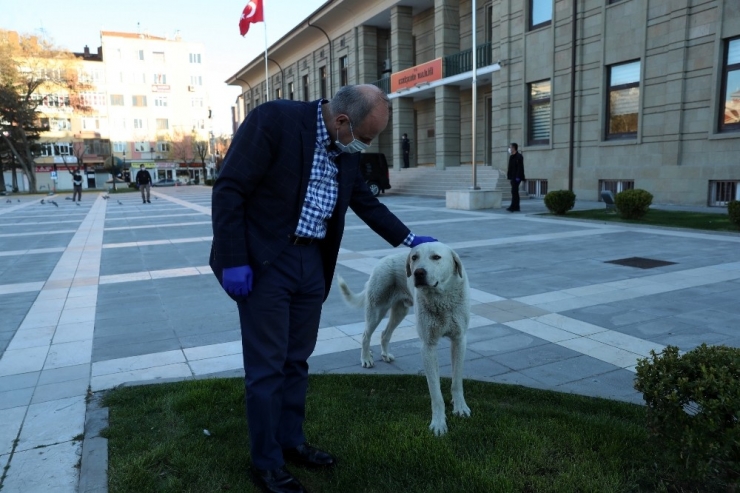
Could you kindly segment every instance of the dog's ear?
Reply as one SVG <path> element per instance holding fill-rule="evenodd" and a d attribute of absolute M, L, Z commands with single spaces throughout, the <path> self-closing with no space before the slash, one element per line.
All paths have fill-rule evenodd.
<path fill-rule="evenodd" d="M 455 273 L 461 278 L 463 278 L 463 270 L 462 263 L 457 253 L 453 250 L 451 250 L 451 252 L 453 259 L 455 267 Z"/>
<path fill-rule="evenodd" d="M 406 263 L 405 262 L 406 274 L 407 278 L 412 276 L 411 267 L 411 254 L 410 252 L 407 256 Z"/>

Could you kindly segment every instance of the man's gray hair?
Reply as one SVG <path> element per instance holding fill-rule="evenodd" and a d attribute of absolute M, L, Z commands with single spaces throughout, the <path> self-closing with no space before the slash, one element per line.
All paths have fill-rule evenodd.
<path fill-rule="evenodd" d="M 332 115 L 346 114 L 350 119 L 353 125 L 360 125 L 365 118 L 370 114 L 375 106 L 381 102 L 387 103 L 389 112 L 391 111 L 391 105 L 387 95 L 381 91 L 369 91 L 361 86 L 355 85 L 349 85 L 340 88 L 330 102 L 330 108 Z"/>

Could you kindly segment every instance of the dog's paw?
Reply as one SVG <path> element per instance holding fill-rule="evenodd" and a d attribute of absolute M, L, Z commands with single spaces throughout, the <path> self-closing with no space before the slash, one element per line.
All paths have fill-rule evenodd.
<path fill-rule="evenodd" d="M 387 363 L 392 363 L 395 359 L 392 353 L 384 352 L 382 354 L 382 359 Z"/>
<path fill-rule="evenodd" d="M 374 367 L 374 361 L 372 356 L 372 352 L 371 350 L 366 353 L 363 352 L 362 356 L 361 354 L 361 363 L 363 368 L 370 368 Z"/>
<path fill-rule="evenodd" d="M 456 403 L 453 407 L 453 414 L 459 416 L 464 417 L 468 417 L 471 415 L 471 411 L 469 407 L 463 402 L 461 405 L 456 405 Z"/>
<path fill-rule="evenodd" d="M 428 428 L 433 432 L 435 436 L 441 436 L 447 433 L 448 429 L 446 424 L 446 420 L 443 418 L 440 420 L 433 419 Z"/>

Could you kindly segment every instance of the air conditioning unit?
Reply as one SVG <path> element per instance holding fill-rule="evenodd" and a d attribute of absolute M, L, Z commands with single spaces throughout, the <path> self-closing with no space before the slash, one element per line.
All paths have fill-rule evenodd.
<path fill-rule="evenodd" d="M 391 60 L 388 58 L 383 61 L 383 71 L 387 71 L 389 72 L 392 70 L 391 65 Z"/>
<path fill-rule="evenodd" d="M 191 92 L 195 92 L 196 89 L 194 85 L 188 85 L 188 91 Z"/>

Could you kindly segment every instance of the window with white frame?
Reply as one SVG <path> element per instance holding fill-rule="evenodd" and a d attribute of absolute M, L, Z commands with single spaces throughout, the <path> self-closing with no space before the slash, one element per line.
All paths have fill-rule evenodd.
<path fill-rule="evenodd" d="M 111 94 L 110 97 L 110 102 L 111 106 L 124 106 L 124 95 L 118 94 Z"/>
<path fill-rule="evenodd" d="M 51 131 L 67 131 L 71 130 L 71 122 L 69 119 L 59 118 L 49 118 L 49 127 Z"/>
<path fill-rule="evenodd" d="M 165 53 L 163 52 L 152 52 L 152 57 L 153 61 L 160 63 L 165 63 Z"/>
<path fill-rule="evenodd" d="M 113 152 L 121 153 L 125 152 L 126 148 L 126 142 L 114 142 L 113 145 Z"/>
<path fill-rule="evenodd" d="M 190 53 L 189 56 L 189 63 L 194 64 L 200 64 L 201 62 L 201 54 L 199 53 Z"/>
<path fill-rule="evenodd" d="M 126 118 L 113 118 L 111 122 L 113 128 L 117 130 L 125 130 L 127 127 L 127 123 Z"/>
<path fill-rule="evenodd" d="M 158 141 L 157 144 L 157 152 L 170 152 L 171 150 L 171 146 L 170 142 L 162 141 Z"/>
<path fill-rule="evenodd" d="M 160 118 L 156 119 L 156 129 L 159 130 L 165 130 L 169 129 L 168 119 L 165 119 Z"/>
<path fill-rule="evenodd" d="M 73 155 L 73 147 L 72 143 L 62 142 L 45 142 L 40 144 L 40 155 L 48 157 L 53 156 L 66 156 Z"/>
<path fill-rule="evenodd" d="M 101 107 L 105 106 L 105 93 L 99 92 L 84 92 L 80 94 L 81 101 L 84 106 L 93 107 Z"/>
<path fill-rule="evenodd" d="M 167 107 L 168 105 L 168 97 L 166 96 L 161 95 L 159 96 L 155 96 L 154 99 L 154 106 L 157 107 Z"/>
<path fill-rule="evenodd" d="M 144 61 L 144 50 L 135 50 L 135 57 L 137 60 Z"/>
<path fill-rule="evenodd" d="M 167 78 L 166 74 L 162 73 L 154 73 L 152 83 L 155 84 L 162 85 L 167 84 Z"/>
<path fill-rule="evenodd" d="M 202 84 L 202 76 L 200 75 L 191 75 L 190 80 L 190 85 L 194 85 L 201 86 Z"/>
<path fill-rule="evenodd" d="M 608 89 L 606 139 L 635 138 L 638 130 L 638 122 L 640 87 L 640 60 L 611 66 L 608 69 Z"/>
<path fill-rule="evenodd" d="M 529 6 L 530 10 L 529 22 L 530 30 L 550 25 L 552 21 L 553 11 L 553 0 L 530 0 Z"/>
<path fill-rule="evenodd" d="M 136 129 L 144 129 L 145 127 L 145 122 L 143 119 L 139 118 L 134 118 L 133 121 L 133 128 Z"/>
<path fill-rule="evenodd" d="M 203 107 L 204 101 L 202 97 L 194 97 L 192 98 L 191 99 L 191 106 L 194 107 Z"/>
<path fill-rule="evenodd" d="M 740 131 L 740 37 L 725 41 L 725 48 L 722 77 L 722 93 L 724 97 L 722 104 L 722 110 L 720 116 L 720 126 L 719 128 L 721 132 Z"/>
<path fill-rule="evenodd" d="M 139 141 L 134 143 L 134 150 L 137 152 L 150 152 L 150 146 L 148 141 Z"/>
<path fill-rule="evenodd" d="M 551 80 L 545 80 L 528 84 L 529 88 L 528 141 L 528 145 L 545 145 L 550 143 L 551 97 Z"/>
<path fill-rule="evenodd" d="M 83 117 L 82 120 L 82 130 L 100 130 L 100 119 L 96 117 Z"/>
<path fill-rule="evenodd" d="M 146 74 L 142 72 L 135 72 L 131 73 L 131 81 L 132 83 L 137 84 L 142 83 L 142 84 L 146 83 Z"/>
<path fill-rule="evenodd" d="M 132 98 L 132 106 L 137 107 L 146 107 L 147 105 L 147 100 L 146 95 L 133 95 Z"/>

